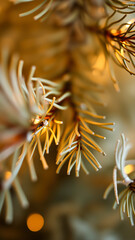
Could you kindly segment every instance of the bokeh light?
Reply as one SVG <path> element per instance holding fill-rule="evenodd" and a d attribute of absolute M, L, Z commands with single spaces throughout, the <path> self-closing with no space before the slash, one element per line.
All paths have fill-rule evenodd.
<path fill-rule="evenodd" d="M 132 165 L 127 165 L 126 167 L 125 165 L 125 169 L 124 167 L 126 174 L 129 174 L 134 171 L 134 166 Z"/>
<path fill-rule="evenodd" d="M 44 218 L 42 217 L 43 216 L 37 213 L 36 213 L 29 215 L 29 217 L 27 219 L 27 226 L 30 231 L 35 232 L 36 232 L 40 231 L 43 227 L 44 223 Z"/>

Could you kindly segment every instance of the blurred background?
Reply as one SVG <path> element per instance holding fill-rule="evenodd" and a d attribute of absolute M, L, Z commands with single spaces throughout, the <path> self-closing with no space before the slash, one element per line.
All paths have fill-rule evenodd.
<path fill-rule="evenodd" d="M 36 239 L 45 240 L 122 240 L 128 239 L 133 240 L 135 237 L 135 228 L 130 226 L 130 223 L 126 216 L 124 221 L 120 221 L 119 208 L 115 212 L 112 208 L 114 200 L 113 190 L 107 200 L 103 200 L 103 194 L 107 186 L 112 180 L 112 173 L 114 165 L 114 151 L 116 142 L 122 132 L 132 142 L 133 146 L 128 157 L 134 160 L 135 156 L 135 140 L 134 136 L 135 116 L 135 79 L 123 70 L 114 65 L 115 72 L 120 86 L 120 93 L 116 92 L 111 81 L 105 71 L 101 76 L 98 71 L 93 71 L 93 76 L 105 89 L 102 97 L 105 107 L 97 107 L 98 112 L 107 116 L 107 122 L 115 122 L 115 132 L 110 132 L 100 131 L 108 138 L 100 143 L 107 155 L 104 158 L 96 153 L 96 156 L 103 167 L 98 173 L 90 168 L 90 173 L 87 177 L 82 173 L 79 178 L 76 178 L 73 173 L 69 176 L 66 175 L 66 168 L 57 176 L 56 169 L 55 160 L 57 152 L 57 148 L 54 144 L 50 150 L 50 154 L 46 156 L 47 161 L 49 164 L 49 169 L 44 171 L 40 162 L 36 160 L 38 157 L 38 152 L 35 157 L 35 162 L 38 177 L 38 181 L 33 183 L 31 181 L 27 167 L 24 165 L 20 173 L 20 180 L 27 197 L 28 197 L 31 206 L 26 210 L 22 209 L 16 196 L 13 191 L 14 220 L 12 224 L 5 224 L 4 215 L 5 207 L 2 211 L 0 219 L 0 240 Z M 25 72 L 33 64 L 37 66 L 36 75 L 43 76 L 50 79 L 55 77 L 50 73 L 49 64 L 53 61 L 51 53 L 46 50 L 53 44 L 52 37 L 52 30 L 48 27 L 52 20 L 40 24 L 34 21 L 31 16 L 24 18 L 19 18 L 19 13 L 25 10 L 24 4 L 15 6 L 7 0 L 0 0 L 0 49 L 7 47 L 11 54 L 16 53 L 25 61 Z M 96 58 L 95 65 L 102 69 L 104 67 L 103 62 L 104 61 L 102 51 L 98 58 Z M 64 32 L 57 32 L 57 34 L 64 34 Z M 56 70 L 59 71 L 58 67 Z"/>

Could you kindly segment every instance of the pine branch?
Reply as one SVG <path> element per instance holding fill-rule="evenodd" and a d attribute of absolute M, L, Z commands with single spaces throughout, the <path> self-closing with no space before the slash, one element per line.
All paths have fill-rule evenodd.
<path fill-rule="evenodd" d="M 13 155 L 10 172 L 10 176 L 6 177 L 8 172 L 6 167 L 4 177 L 1 181 L 2 194 L 1 199 L 1 209 L 6 198 L 7 210 L 7 221 L 12 221 L 13 212 L 12 209 L 12 202 L 10 192 L 11 185 L 14 185 L 22 205 L 27 205 L 25 196 L 17 179 L 19 173 L 25 159 L 27 160 L 30 171 L 32 181 L 38 180 L 37 179 L 36 171 L 34 165 L 33 156 L 36 148 L 36 146 L 39 152 L 40 159 L 44 169 L 48 168 L 47 162 L 44 156 L 45 152 L 48 153 L 53 140 L 58 144 L 61 136 L 61 127 L 62 121 L 57 120 L 57 116 L 59 115 L 59 111 L 65 110 L 67 107 L 62 105 L 66 98 L 70 96 L 70 93 L 61 93 L 63 83 L 55 83 L 48 80 L 34 77 L 35 67 L 32 67 L 29 73 L 27 81 L 24 79 L 23 72 L 23 61 L 19 61 L 17 56 L 12 57 L 8 68 L 9 57 L 6 51 L 2 53 L 2 60 L 0 68 L 0 81 L 1 87 L 0 92 L 1 104 L 0 108 L 1 112 L 0 120 L 1 126 L 1 130 L 0 147 L 1 145 L 0 161 L 3 166 L 8 165 L 6 161 Z M 42 148 L 41 138 L 44 138 L 44 144 Z"/>
<path fill-rule="evenodd" d="M 113 188 L 114 188 L 115 197 L 116 199 L 113 206 L 113 209 L 116 209 L 117 205 L 119 205 L 120 211 L 121 220 L 124 220 L 124 213 L 126 212 L 128 217 L 130 218 L 131 225 L 134 225 L 133 215 L 135 215 L 134 201 L 135 201 L 134 197 L 135 195 L 135 179 L 133 179 L 129 176 L 128 175 L 125 170 L 125 167 L 130 164 L 135 165 L 135 160 L 126 160 L 127 155 L 130 148 L 131 148 L 131 143 L 130 145 L 124 135 L 123 133 L 121 136 L 121 143 L 120 140 L 118 140 L 116 145 L 115 158 L 116 166 L 114 167 L 113 174 L 113 183 L 110 184 L 107 188 L 104 194 L 104 198 L 107 198 L 108 195 Z M 125 188 L 119 195 L 118 192 L 118 184 L 121 184 L 125 186 Z M 117 180 L 117 172 L 120 176 L 120 180 Z"/>

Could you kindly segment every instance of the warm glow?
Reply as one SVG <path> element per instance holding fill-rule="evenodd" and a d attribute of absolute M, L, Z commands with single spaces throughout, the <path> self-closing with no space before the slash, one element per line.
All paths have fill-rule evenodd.
<path fill-rule="evenodd" d="M 96 61 L 94 65 L 94 66 L 96 72 L 98 68 L 98 70 L 103 70 L 105 66 L 105 58 L 103 54 L 101 54 L 103 53 L 99 54 L 98 59 L 97 57 Z"/>
<path fill-rule="evenodd" d="M 120 52 L 124 58 L 124 50 L 125 49 L 121 48 Z M 125 45 L 124 44 L 124 46 L 125 46 Z"/>
<path fill-rule="evenodd" d="M 135 22 L 135 18 L 131 19 L 131 20 L 127 22 L 127 24 L 122 27 L 121 30 L 122 32 L 127 30 L 131 24 Z"/>
<path fill-rule="evenodd" d="M 59 121 L 54 119 L 54 122 L 58 124 L 63 124 L 63 121 Z"/>
<path fill-rule="evenodd" d="M 129 174 L 134 171 L 134 166 L 132 165 L 127 165 L 127 167 L 126 165 L 124 169 L 127 175 L 128 174 Z"/>
<path fill-rule="evenodd" d="M 36 118 L 38 119 L 34 119 L 34 124 L 38 124 L 40 121 L 40 119 Z"/>
<path fill-rule="evenodd" d="M 134 21 L 135 23 L 135 18 L 131 19 L 128 23 L 129 25 L 133 23 Z"/>
<path fill-rule="evenodd" d="M 11 176 L 11 172 L 9 171 L 8 170 L 5 174 L 5 180 L 8 180 Z"/>
<path fill-rule="evenodd" d="M 43 217 L 39 214 L 35 213 L 36 214 L 31 214 L 27 219 L 27 227 L 28 227 L 30 231 L 36 232 L 42 229 L 43 225 L 44 225 L 44 221 Z"/>
<path fill-rule="evenodd" d="M 111 29 L 111 34 L 116 35 L 117 35 L 117 30 L 115 29 Z"/>
<path fill-rule="evenodd" d="M 122 57 L 117 53 L 119 52 L 114 53 L 117 55 L 117 58 L 122 65 L 123 63 Z M 122 47 L 120 50 L 120 54 L 124 57 L 124 50 Z M 123 43 L 123 47 L 125 46 Z"/>

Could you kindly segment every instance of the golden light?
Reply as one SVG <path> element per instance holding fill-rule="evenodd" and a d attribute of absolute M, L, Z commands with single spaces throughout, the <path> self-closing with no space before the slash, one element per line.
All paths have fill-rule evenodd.
<path fill-rule="evenodd" d="M 129 21 L 128 22 L 129 25 L 133 23 L 134 21 L 135 23 L 135 18 L 134 18 Z"/>
<path fill-rule="evenodd" d="M 134 171 L 134 166 L 132 165 L 127 165 L 127 167 L 126 165 L 124 169 L 127 175 L 128 174 L 129 174 Z"/>
<path fill-rule="evenodd" d="M 122 57 L 121 56 L 125 57 L 124 54 L 124 49 L 122 48 L 120 49 L 120 53 L 119 55 L 119 51 L 115 52 L 115 53 L 117 57 L 117 58 L 121 64 L 123 64 L 123 60 L 121 59 Z M 125 46 L 123 42 L 123 48 Z M 120 54 L 121 54 L 121 55 L 120 56 Z"/>
<path fill-rule="evenodd" d="M 27 226 L 30 231 L 35 232 L 40 231 L 42 228 L 44 224 L 44 218 L 42 217 L 43 216 L 37 213 L 35 213 L 30 215 L 29 216 L 27 219 Z"/>
<path fill-rule="evenodd" d="M 40 123 L 40 119 L 36 118 L 35 120 L 34 118 L 34 124 L 36 124 Z"/>
<path fill-rule="evenodd" d="M 131 20 L 127 22 L 127 24 L 122 27 L 121 30 L 122 32 L 127 30 L 131 24 L 135 22 L 135 18 L 131 19 Z"/>
<path fill-rule="evenodd" d="M 54 122 L 58 124 L 63 124 L 63 121 L 59 121 L 54 119 Z"/>
<path fill-rule="evenodd" d="M 105 67 L 105 58 L 102 52 L 101 55 L 100 53 L 96 60 L 95 64 L 94 65 L 95 71 L 96 73 L 97 69 L 99 70 L 103 70 Z"/>
<path fill-rule="evenodd" d="M 116 29 L 111 29 L 111 34 L 116 35 L 118 34 L 116 33 L 118 33 Z"/>
<path fill-rule="evenodd" d="M 11 172 L 10 171 L 6 171 L 5 176 L 5 180 L 8 180 L 11 176 Z"/>

